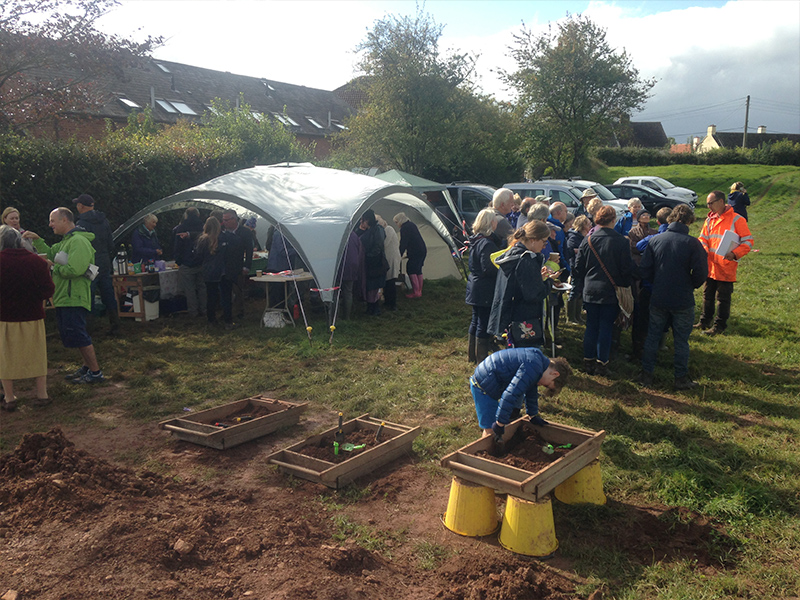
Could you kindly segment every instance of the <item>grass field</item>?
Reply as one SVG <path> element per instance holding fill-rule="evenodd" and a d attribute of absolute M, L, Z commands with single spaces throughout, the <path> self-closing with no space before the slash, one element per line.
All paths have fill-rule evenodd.
<path fill-rule="evenodd" d="M 544 417 L 565 424 L 608 432 L 601 456 L 605 493 L 615 500 L 641 504 L 656 503 L 685 508 L 724 526 L 726 541 L 708 550 L 726 568 L 709 574 L 688 562 L 654 563 L 646 568 L 634 567 L 609 550 L 592 543 L 591 535 L 576 535 L 558 551 L 576 563 L 576 572 L 620 599 L 790 598 L 800 596 L 800 454 L 797 450 L 800 434 L 800 169 L 791 167 L 727 166 L 681 166 L 647 168 L 645 173 L 659 175 L 704 195 L 714 189 L 727 190 L 734 180 L 744 181 L 752 198 L 750 225 L 755 239 L 754 250 L 741 261 L 728 331 L 721 337 L 691 336 L 691 375 L 702 384 L 697 392 L 672 394 L 671 339 L 660 356 L 655 378 L 661 391 L 644 393 L 631 383 L 639 367 L 621 359 L 612 364 L 614 377 L 607 380 L 578 375 L 558 398 L 539 403 Z M 465 282 L 426 282 L 422 301 L 401 302 L 401 311 L 370 319 L 360 314 L 351 322 L 338 322 L 332 342 L 321 314 L 311 313 L 312 342 L 301 327 L 272 330 L 259 329 L 255 313 L 245 326 L 227 334 L 184 319 L 164 319 L 148 324 L 126 323 L 124 340 L 97 339 L 98 355 L 107 374 L 123 387 L 118 395 L 101 394 L 87 387 L 71 387 L 52 377 L 51 394 L 71 410 L 59 418 L 103 429 L 104 425 L 91 416 L 110 404 L 134 421 L 151 423 L 189 407 L 199 408 L 268 391 L 321 408 L 353 414 L 365 412 L 410 424 L 422 424 L 424 432 L 414 444 L 419 460 L 438 470 L 438 457 L 474 439 L 478 432 L 467 384 L 466 335 L 470 312 L 463 302 Z M 590 530 L 601 527 L 608 507 L 570 508 L 569 517 Z M 76 355 L 50 338 L 50 366 L 74 370 Z M 565 355 L 574 364 L 580 363 L 582 329 L 565 326 Z M 31 427 L 41 431 L 57 424 L 49 411 L 41 411 L 31 418 Z M 0 433 L 0 449 L 6 453 L 18 443 L 21 433 Z M 613 167 L 600 180 L 611 181 L 634 170 Z M 118 456 L 119 460 L 144 464 L 147 456 Z M 630 345 L 629 335 L 623 334 L 623 354 Z M 705 216 L 705 206 L 698 204 L 697 217 Z"/>

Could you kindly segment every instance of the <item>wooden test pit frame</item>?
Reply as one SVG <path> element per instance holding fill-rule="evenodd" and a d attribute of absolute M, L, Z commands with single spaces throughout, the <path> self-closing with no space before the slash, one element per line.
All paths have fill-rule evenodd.
<path fill-rule="evenodd" d="M 369 473 L 411 451 L 412 442 L 420 433 L 420 427 L 410 427 L 370 417 L 368 413 L 343 423 L 342 428 L 345 434 L 364 429 L 375 431 L 384 423 L 384 428 L 381 435 L 382 441 L 376 446 L 364 450 L 337 464 L 301 454 L 303 447 L 317 445 L 325 438 L 333 439 L 338 426 L 325 431 L 267 457 L 269 463 L 277 465 L 282 472 L 336 489 L 343 487 L 361 476 Z"/>
<path fill-rule="evenodd" d="M 160 428 L 171 431 L 179 439 L 221 450 L 226 449 L 271 433 L 283 427 L 296 424 L 308 403 L 293 403 L 269 398 L 259 395 L 219 406 L 184 417 L 168 419 L 159 423 Z M 243 410 L 248 405 L 267 407 L 269 414 L 223 428 L 210 423 L 225 419 Z"/>
<path fill-rule="evenodd" d="M 504 439 L 508 441 L 519 427 L 533 428 L 547 442 L 554 445 L 573 444 L 574 447 L 544 469 L 534 473 L 486 458 L 475 456 L 479 452 L 491 450 L 494 443 L 492 436 L 484 437 L 463 447 L 441 459 L 441 465 L 451 469 L 459 478 L 520 498 L 534 502 L 541 501 L 554 489 L 593 461 L 598 458 L 601 444 L 605 436 L 605 431 L 596 432 L 550 422 L 544 426 L 532 425 L 527 416 L 515 421 L 505 427 Z"/>

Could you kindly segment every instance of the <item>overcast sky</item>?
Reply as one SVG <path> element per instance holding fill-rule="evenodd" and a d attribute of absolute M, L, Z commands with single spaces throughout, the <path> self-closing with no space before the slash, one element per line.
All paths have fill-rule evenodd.
<path fill-rule="evenodd" d="M 643 112 L 633 116 L 635 121 L 661 121 L 668 136 L 683 144 L 691 135 L 704 136 L 708 125 L 715 124 L 720 131 L 744 131 L 746 96 L 751 96 L 748 132 L 763 124 L 768 132 L 800 133 L 800 0 L 674 1 L 528 1 L 428 0 L 423 7 L 444 27 L 441 47 L 479 54 L 476 79 L 483 91 L 505 101 L 514 98 L 495 75 L 498 68 L 513 70 L 515 65 L 507 56 L 513 33 L 519 31 L 522 23 L 537 32 L 568 14 L 583 13 L 607 30 L 607 39 L 614 48 L 626 50 L 643 77 L 658 80 Z M 124 0 L 122 6 L 100 20 L 100 29 L 136 39 L 143 34 L 166 37 L 166 43 L 154 53 L 155 58 L 329 90 L 339 87 L 356 75 L 354 49 L 376 20 L 388 15 L 414 15 L 417 5 L 412 1 L 374 1 Z"/>

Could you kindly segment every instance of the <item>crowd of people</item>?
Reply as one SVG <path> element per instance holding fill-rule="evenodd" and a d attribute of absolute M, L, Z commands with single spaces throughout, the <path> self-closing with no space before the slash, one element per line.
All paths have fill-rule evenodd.
<path fill-rule="evenodd" d="M 82 365 L 65 377 L 73 383 L 100 383 L 106 379 L 100 367 L 87 325 L 96 294 L 100 296 L 110 323 L 109 336 L 119 335 L 120 327 L 117 293 L 113 287 L 114 264 L 118 258 L 109 221 L 95 206 L 95 198 L 85 193 L 72 200 L 74 210 L 61 206 L 50 213 L 49 226 L 61 240 L 50 247 L 37 233 L 22 229 L 20 209 L 9 207 L 3 209 L 0 230 L 0 336 L 4 348 L 15 348 L 15 352 L 0 352 L 0 408 L 10 412 L 16 408 L 14 380 L 36 379 L 36 398 L 31 405 L 44 406 L 50 402 L 47 390 L 47 355 L 44 331 L 44 301 L 51 301 L 63 346 L 78 349 Z M 255 235 L 256 218 L 240 219 L 235 209 L 213 210 L 205 221 L 196 207 L 188 207 L 178 225 L 172 230 L 173 254 L 178 271 L 179 289 L 185 296 L 188 316 L 206 318 L 210 325 L 217 325 L 219 312 L 225 330 L 236 328 L 235 319 L 243 319 L 254 248 L 260 247 Z M 340 303 L 343 319 L 350 319 L 355 292 L 367 302 L 367 314 L 380 315 L 381 305 L 387 310 L 397 310 L 397 288 L 403 256 L 407 257 L 408 298 L 421 298 L 423 286 L 423 267 L 428 250 L 418 227 L 402 211 L 393 217 L 395 228 L 368 209 L 349 238 L 340 274 Z M 147 213 L 131 236 L 130 262 L 143 264 L 161 260 L 165 254 L 156 230 L 158 216 Z M 279 229 L 271 228 L 266 244 L 269 249 L 267 272 L 282 272 L 303 266 L 298 254 Z M 288 297 L 270 298 L 270 305 L 294 301 Z M 269 291 L 284 294 L 284 289 L 274 285 Z"/>
<path fill-rule="evenodd" d="M 572 369 L 563 358 L 548 359 L 540 349 L 544 345 L 548 323 L 546 313 L 556 317 L 567 293 L 567 322 L 585 326 L 583 340 L 583 371 L 590 375 L 609 376 L 609 361 L 619 344 L 621 332 L 631 327 L 631 359 L 642 363 L 638 383 L 652 387 L 659 348 L 667 331 L 672 328 L 674 347 L 674 390 L 690 390 L 698 385 L 689 375 L 689 337 L 693 327 L 712 337 L 726 331 L 738 261 L 751 250 L 753 241 L 746 219 L 747 194 L 741 181 L 732 185 L 727 204 L 724 192 L 714 190 L 707 197 L 708 214 L 698 239 L 689 235 L 689 227 L 695 220 L 693 209 L 688 204 L 657 211 L 658 229 L 650 227 L 651 217 L 637 197 L 629 200 L 625 213 L 618 217 L 613 207 L 603 205 L 591 188 L 586 190 L 571 222 L 565 205 L 543 196 L 521 199 L 508 189 L 496 190 L 491 206 L 477 214 L 470 240 L 469 271 L 465 302 L 472 307 L 468 344 L 468 360 L 478 366 L 469 382 L 479 423 L 483 433 L 501 439 L 506 425 L 518 414 L 524 401 L 528 415 L 537 423 L 547 423 L 538 414 L 538 386 L 546 386 L 555 394 L 565 383 Z M 702 315 L 696 324 L 694 290 L 704 285 Z M 549 334 L 555 345 L 561 343 L 557 326 L 552 326 Z"/>
<path fill-rule="evenodd" d="M 727 329 L 738 262 L 753 247 L 745 210 L 750 201 L 743 183 L 735 182 L 729 196 L 718 190 L 707 195 L 708 214 L 698 239 L 687 234 L 695 216 L 689 205 L 657 212 L 657 229 L 650 227 L 651 216 L 634 197 L 620 218 L 588 188 L 573 216 L 562 203 L 543 196 L 522 199 L 506 188 L 497 190 L 490 207 L 478 213 L 471 235 L 466 303 L 472 307 L 467 358 L 476 365 L 473 394 L 484 431 L 507 424 L 508 402 L 527 398 L 530 413 L 538 384 L 560 390 L 571 371 L 566 361 L 547 359 L 540 350 L 548 333 L 553 344 L 561 344 L 558 324 L 561 308 L 566 304 L 567 322 L 584 325 L 583 370 L 592 375 L 608 375 L 608 364 L 622 331 L 631 325 L 632 356 L 642 363 L 640 384 L 652 385 L 658 350 L 669 327 L 674 334 L 674 389 L 690 389 L 697 385 L 689 376 L 689 335 L 694 327 L 709 335 L 720 335 Z M 48 404 L 43 300 L 51 299 L 62 344 L 78 350 L 82 365 L 66 378 L 75 383 L 97 383 L 105 380 L 86 326 L 96 292 L 107 309 L 112 336 L 120 330 L 116 297 L 112 284 L 114 249 L 111 227 L 91 196 L 84 194 L 72 200 L 76 212 L 61 206 L 50 213 L 49 226 L 62 239 L 50 247 L 38 234 L 22 229 L 20 211 L 10 206 L 3 211 L 0 232 L 0 338 L 6 348 L 19 348 L 19 352 L 1 354 L 2 409 L 15 409 L 14 380 L 36 379 L 36 405 Z M 189 315 L 216 323 L 219 309 L 226 329 L 235 328 L 234 317 L 243 318 L 245 289 L 253 261 L 255 219 L 242 220 L 233 209 L 213 211 L 204 222 L 196 208 L 188 208 L 173 231 L 175 260 Z M 394 227 L 368 209 L 349 236 L 339 275 L 341 318 L 350 319 L 354 295 L 360 290 L 370 316 L 385 310 L 397 310 L 396 288 L 399 278 L 407 278 L 410 299 L 422 297 L 426 244 L 417 226 L 402 212 L 393 216 Z M 157 216 L 147 214 L 132 236 L 132 260 L 151 260 L 164 256 L 156 231 Z M 296 267 L 297 254 L 278 229 L 269 237 L 269 270 L 278 272 Z M 694 289 L 704 285 L 701 319 L 694 324 Z M 489 396 L 498 404 L 500 418 L 486 428 Z M 26 272 L 25 285 L 9 274 Z M 505 378 L 513 369 L 525 379 Z M 407 258 L 405 274 L 401 273 L 402 256 Z M 556 317 L 548 324 L 544 312 Z"/>

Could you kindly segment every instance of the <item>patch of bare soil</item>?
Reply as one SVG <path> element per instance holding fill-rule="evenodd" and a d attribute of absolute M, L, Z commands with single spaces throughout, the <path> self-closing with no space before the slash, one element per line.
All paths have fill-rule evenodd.
<path fill-rule="evenodd" d="M 165 433 L 127 429 L 118 423 L 117 431 L 75 431 L 80 448 L 58 428 L 44 434 L 27 434 L 15 450 L 0 458 L 0 595 L 9 589 L 17 590 L 20 599 L 154 598 L 203 599 L 236 598 L 345 600 L 357 599 L 564 600 L 581 597 L 575 590 L 582 578 L 570 573 L 570 561 L 558 559 L 545 563 L 514 555 L 499 547 L 495 538 L 469 539 L 446 531 L 441 522 L 449 490 L 449 476 L 417 464 L 411 456 L 381 469 L 359 482 L 370 491 L 349 505 L 337 494 L 313 483 L 295 481 L 262 464 L 277 442 L 257 440 L 223 452 L 175 440 L 158 444 Z M 659 508 L 621 507 L 597 543 L 617 546 L 621 551 L 650 559 L 652 547 L 662 549 L 664 558 L 697 556 L 711 533 L 711 526 L 697 522 L 681 531 L 659 517 Z M 149 471 L 134 471 L 96 456 L 110 438 L 144 445 L 154 460 L 181 477 L 165 477 Z M 386 540 L 380 553 L 359 547 L 355 538 L 336 542 L 334 517 L 343 517 L 371 531 L 374 538 Z M 423 544 L 443 550 L 441 561 L 431 569 L 421 563 Z M 572 534 L 561 528 L 576 528 L 569 514 L 555 524 L 563 548 Z M 207 483 L 200 480 L 205 472 L 213 475 Z"/>

